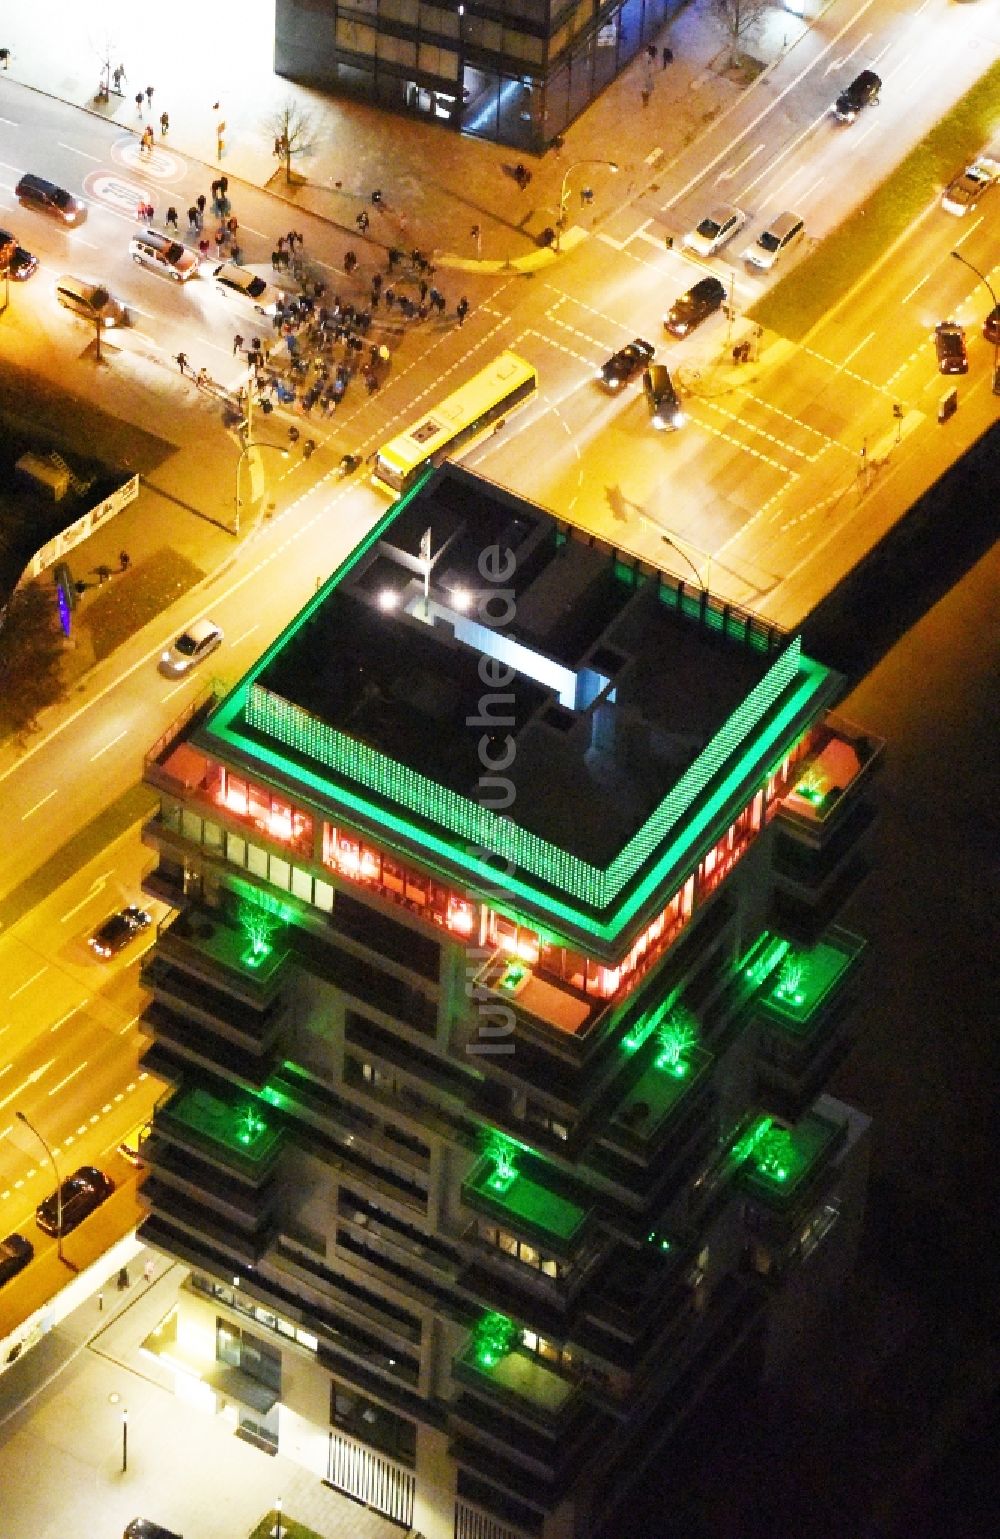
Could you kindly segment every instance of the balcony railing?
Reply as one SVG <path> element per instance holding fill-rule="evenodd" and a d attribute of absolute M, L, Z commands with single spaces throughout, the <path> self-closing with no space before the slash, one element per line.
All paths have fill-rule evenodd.
<path fill-rule="evenodd" d="M 884 751 L 884 740 L 871 736 L 839 717 L 828 715 L 819 729 L 813 751 L 799 766 L 794 784 L 781 802 L 779 813 L 780 818 L 815 838 L 836 815 L 847 797 L 854 798 L 869 781 Z"/>
<path fill-rule="evenodd" d="M 458 1380 L 472 1389 L 497 1399 L 514 1411 L 548 1427 L 565 1419 L 581 1393 L 581 1383 L 560 1373 L 533 1353 L 519 1347 L 505 1353 L 487 1365 L 472 1340 L 453 1360 L 453 1373 Z"/>

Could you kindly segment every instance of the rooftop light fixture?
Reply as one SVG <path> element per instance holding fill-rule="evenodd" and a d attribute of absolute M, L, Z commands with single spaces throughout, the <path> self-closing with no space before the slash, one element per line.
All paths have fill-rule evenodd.
<path fill-rule="evenodd" d="M 678 1078 L 686 1077 L 691 1068 L 686 1056 L 697 1041 L 698 1035 L 697 1024 L 689 1012 L 676 1007 L 658 1029 L 658 1034 L 661 1050 L 656 1060 L 656 1067 Z"/>
<path fill-rule="evenodd" d="M 451 592 L 451 601 L 455 609 L 461 611 L 465 611 L 470 607 L 471 601 L 471 595 L 467 590 L 461 589 L 456 589 Z"/>
<path fill-rule="evenodd" d="M 520 1330 L 508 1316 L 495 1311 L 491 1311 L 481 1316 L 473 1331 L 475 1359 L 479 1367 L 487 1369 L 497 1366 L 502 1359 L 510 1353 L 520 1337 Z"/>
<path fill-rule="evenodd" d="M 379 607 L 384 611 L 389 611 L 397 607 L 399 600 L 398 594 L 394 590 L 385 589 L 380 592 L 378 596 Z"/>

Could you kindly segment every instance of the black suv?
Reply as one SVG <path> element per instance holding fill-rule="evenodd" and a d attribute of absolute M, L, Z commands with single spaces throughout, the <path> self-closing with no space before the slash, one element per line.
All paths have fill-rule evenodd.
<path fill-rule="evenodd" d="M 630 379 L 654 357 L 655 349 L 653 345 L 641 338 L 637 338 L 611 355 L 602 367 L 598 376 L 601 383 L 609 390 L 616 391 Z"/>
<path fill-rule="evenodd" d="M 131 905 L 107 918 L 92 934 L 89 941 L 90 948 L 102 959 L 106 959 L 119 952 L 138 934 L 142 933 L 152 922 L 150 914 L 137 906 Z"/>
<path fill-rule="evenodd" d="M 94 1166 L 82 1166 L 63 1182 L 60 1189 L 62 1208 L 62 1235 L 74 1229 L 115 1191 L 115 1182 Z M 59 1193 L 53 1192 L 36 1208 L 36 1222 L 43 1232 L 53 1237 L 59 1234 Z"/>
<path fill-rule="evenodd" d="M 677 393 L 668 369 L 663 365 L 653 364 L 644 372 L 643 381 L 644 389 L 654 426 L 660 429 L 675 429 L 682 426 L 685 419 Z"/>
<path fill-rule="evenodd" d="M 24 281 L 36 271 L 38 264 L 37 257 L 19 244 L 14 235 L 7 231 L 0 229 L 0 272 L 6 269 L 13 281 Z"/>
<path fill-rule="evenodd" d="M 716 277 L 710 276 L 700 280 L 677 299 L 664 319 L 664 325 L 667 331 L 677 337 L 684 337 L 710 315 L 722 307 L 726 299 L 725 285 Z"/>
<path fill-rule="evenodd" d="M 4 1284 L 20 1272 L 33 1258 L 34 1248 L 31 1242 L 19 1234 L 15 1233 L 10 1235 L 0 1243 L 0 1285 Z"/>
<path fill-rule="evenodd" d="M 22 205 L 48 214 L 67 224 L 78 224 L 86 214 L 86 208 L 84 202 L 56 184 L 32 173 L 25 173 L 19 180 L 15 188 L 15 196 Z"/>
<path fill-rule="evenodd" d="M 848 88 L 839 95 L 834 106 L 835 115 L 840 122 L 853 123 L 862 108 L 878 103 L 882 83 L 880 78 L 874 71 L 865 70 L 854 79 Z"/>

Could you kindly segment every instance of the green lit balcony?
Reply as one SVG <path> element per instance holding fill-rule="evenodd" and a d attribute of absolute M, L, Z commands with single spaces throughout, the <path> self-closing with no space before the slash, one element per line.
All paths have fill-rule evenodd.
<path fill-rule="evenodd" d="M 796 1037 L 803 1038 L 811 1034 L 837 990 L 859 961 L 865 944 L 860 938 L 840 930 L 831 930 L 813 944 L 788 943 L 781 960 L 766 979 L 757 1001 L 758 1007 L 771 1024 L 778 1024 Z"/>
<path fill-rule="evenodd" d="M 732 1152 L 739 1165 L 738 1178 L 744 1189 L 768 1206 L 782 1210 L 789 1208 L 818 1181 L 836 1151 L 845 1141 L 846 1127 L 811 1111 L 791 1128 L 783 1128 L 764 1116 L 743 1136 Z"/>
<path fill-rule="evenodd" d="M 168 1093 L 154 1111 L 153 1129 L 170 1144 L 184 1148 L 255 1183 L 264 1180 L 272 1170 L 283 1145 L 283 1135 L 268 1107 L 250 1095 L 229 1102 L 200 1087 L 183 1088 Z"/>
<path fill-rule="evenodd" d="M 546 1425 L 563 1418 L 578 1395 L 579 1385 L 533 1353 L 514 1343 L 519 1339 L 515 1329 L 503 1316 L 489 1315 L 481 1323 L 484 1327 L 492 1320 L 502 1321 L 508 1328 L 508 1340 L 502 1340 L 477 1328 L 464 1348 L 453 1361 L 454 1378 L 472 1390 L 499 1400 L 514 1411 Z"/>
<path fill-rule="evenodd" d="M 545 1162 L 517 1151 L 504 1161 L 488 1153 L 478 1162 L 462 1187 L 463 1201 L 470 1207 L 537 1240 L 549 1250 L 565 1256 L 577 1246 L 587 1226 L 590 1211 L 538 1179 Z"/>
<path fill-rule="evenodd" d="M 698 1091 L 704 1088 L 710 1076 L 713 1055 L 696 1044 L 687 1045 L 681 1052 L 671 1052 L 658 1042 L 648 1064 L 615 1111 L 607 1132 L 617 1140 L 623 1136 L 628 1145 L 635 1143 L 644 1147 L 654 1142 L 664 1133 L 670 1120 L 684 1107 L 691 1105 Z"/>

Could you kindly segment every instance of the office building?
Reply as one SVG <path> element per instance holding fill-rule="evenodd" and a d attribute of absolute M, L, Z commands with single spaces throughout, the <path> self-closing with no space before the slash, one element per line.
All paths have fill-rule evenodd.
<path fill-rule="evenodd" d="M 155 1343 L 177 1370 L 177 1391 L 427 1539 L 577 1539 L 597 1533 L 661 1444 L 725 1373 L 778 1373 L 851 1264 L 863 1205 L 868 1122 L 823 1091 L 847 1045 L 863 943 L 836 923 L 839 910 L 866 870 L 879 744 L 832 714 L 842 682 L 790 637 L 684 579 L 654 570 L 460 468 L 446 465 L 391 509 L 241 682 L 176 725 L 148 754 L 146 778 L 162 799 L 143 836 L 158 857 L 145 886 L 174 906 L 147 965 L 146 1065 L 170 1083 L 152 1121 L 143 1238 L 191 1267 L 178 1307 Z"/>
<path fill-rule="evenodd" d="M 548 0 L 503 0 L 487 6 L 477 0 L 445 5 L 412 0 L 276 0 L 275 67 L 277 74 L 324 89 L 363 97 L 391 110 L 427 117 L 461 131 L 532 151 L 541 151 L 577 117 L 659 32 L 669 14 L 668 0 L 625 0 L 609 5 Z"/>

